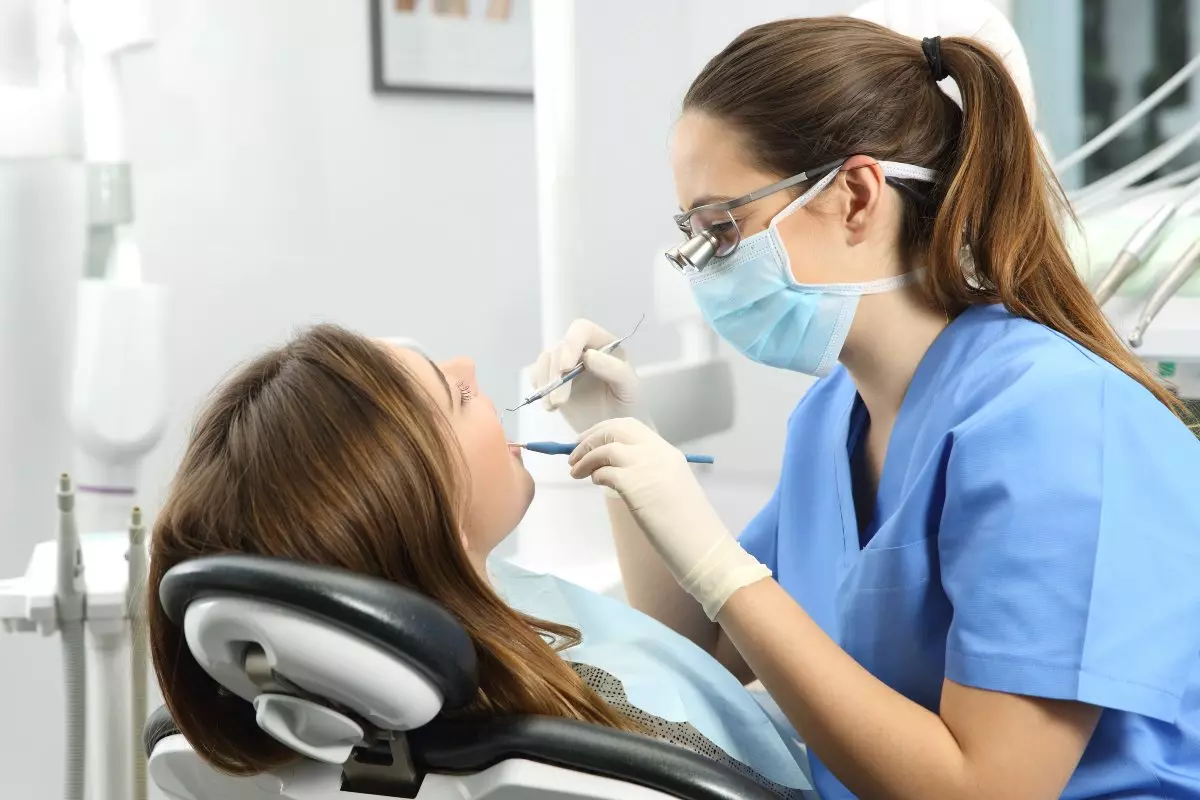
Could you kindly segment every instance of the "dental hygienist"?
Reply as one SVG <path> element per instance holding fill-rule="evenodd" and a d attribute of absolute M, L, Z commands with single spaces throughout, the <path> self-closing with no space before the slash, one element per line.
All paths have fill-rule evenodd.
<path fill-rule="evenodd" d="M 532 370 L 539 385 L 584 357 L 587 373 L 548 399 L 582 435 L 571 462 L 574 475 L 609 487 L 614 534 L 630 602 L 713 651 L 740 679 L 760 679 L 809 746 L 822 797 L 969 798 L 1200 798 L 1200 444 L 1178 416 L 1176 402 L 1120 344 L 1073 268 L 1059 226 L 1061 194 L 1042 160 L 1017 89 L 998 56 L 968 38 L 912 40 L 867 22 L 833 18 L 781 21 L 747 30 L 707 65 L 690 87 L 674 134 L 673 163 L 686 246 L 673 252 L 707 321 L 731 345 L 756 362 L 820 377 L 788 420 L 782 475 L 774 496 L 737 540 L 722 524 L 680 453 L 659 437 L 640 409 L 638 379 L 622 358 L 588 351 L 614 338 L 590 323 L 578 321 Z M 961 88 L 963 111 L 938 88 L 948 75 Z"/>

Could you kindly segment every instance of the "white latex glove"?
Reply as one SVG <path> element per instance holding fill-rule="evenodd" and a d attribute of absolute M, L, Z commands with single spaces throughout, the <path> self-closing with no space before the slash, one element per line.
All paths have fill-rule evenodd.
<path fill-rule="evenodd" d="M 581 436 L 580 443 L 569 459 L 573 478 L 587 478 L 618 493 L 680 586 L 699 601 L 710 619 L 714 619 L 734 591 L 770 576 L 770 570 L 745 551 L 721 521 L 704 494 L 682 452 L 672 446 L 644 424 L 634 419 L 617 419 L 599 423 Z"/>
<path fill-rule="evenodd" d="M 579 318 L 571 324 L 561 342 L 542 353 L 535 364 L 529 368 L 533 389 L 543 387 L 571 369 L 583 358 L 585 372 L 542 399 L 543 407 L 550 411 L 558 410 L 577 434 L 604 420 L 623 417 L 637 418 L 652 426 L 649 415 L 641 401 L 641 385 L 620 346 L 609 355 L 596 350 L 613 342 L 617 337 L 590 321 Z"/>

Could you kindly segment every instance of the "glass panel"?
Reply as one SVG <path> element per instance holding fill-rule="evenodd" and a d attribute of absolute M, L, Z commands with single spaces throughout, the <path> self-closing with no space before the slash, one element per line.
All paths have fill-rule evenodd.
<path fill-rule="evenodd" d="M 1039 125 L 1055 157 L 1062 158 L 1117 120 L 1179 70 L 1195 54 L 1200 14 L 1200 0 L 1015 0 L 1013 23 L 1027 51 L 1038 99 Z M 1200 100 L 1191 80 L 1144 118 L 1065 177 L 1068 187 L 1089 183 L 1107 175 L 1185 130 L 1200 114 Z M 1193 144 L 1172 162 L 1143 180 L 1147 181 L 1198 160 L 1200 148 Z"/>

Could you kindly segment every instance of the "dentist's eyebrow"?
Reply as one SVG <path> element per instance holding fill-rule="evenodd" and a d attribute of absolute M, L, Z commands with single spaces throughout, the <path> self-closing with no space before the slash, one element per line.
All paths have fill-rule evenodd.
<path fill-rule="evenodd" d="M 728 196 L 718 195 L 705 195 L 694 200 L 693 204 L 687 209 L 680 208 L 680 212 L 685 212 L 694 210 L 702 206 L 720 202 L 726 202 L 734 198 Z"/>

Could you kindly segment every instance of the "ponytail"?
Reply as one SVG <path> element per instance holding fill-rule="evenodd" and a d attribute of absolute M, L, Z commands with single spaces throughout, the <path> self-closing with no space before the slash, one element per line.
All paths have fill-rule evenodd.
<path fill-rule="evenodd" d="M 1060 185 L 1046 162 L 1025 112 L 1023 100 L 1005 65 L 991 50 L 976 40 L 955 37 L 941 40 L 941 62 L 959 86 L 963 104 L 961 128 L 929 246 L 926 288 L 933 299 L 953 315 L 976 303 L 1001 302 L 1012 313 L 1047 326 L 1114 365 L 1142 385 L 1181 418 L 1187 416 L 1183 404 L 1160 383 L 1124 345 L 1078 275 L 1057 220 L 1074 217 Z"/>
<path fill-rule="evenodd" d="M 684 99 L 684 109 L 702 112 L 731 124 L 745 136 L 747 149 L 763 172 L 785 176 L 854 154 L 933 168 L 946 178 L 923 203 L 905 196 L 900 246 L 926 261 L 924 285 L 931 302 L 955 316 L 973 304 L 1002 303 L 1010 312 L 1047 326 L 1113 364 L 1142 385 L 1180 417 L 1187 417 L 1184 407 L 1123 345 L 1077 274 L 1060 229 L 1060 221 L 1073 218 L 1063 192 L 1045 159 L 1026 115 L 1023 99 L 1003 62 L 985 45 L 969 38 L 945 38 L 927 58 L 926 46 L 880 25 L 846 16 L 781 20 L 749 28 L 709 62 L 693 82 Z M 962 111 L 936 86 L 934 71 L 955 78 L 963 100 Z"/>

